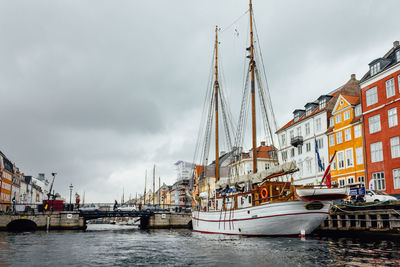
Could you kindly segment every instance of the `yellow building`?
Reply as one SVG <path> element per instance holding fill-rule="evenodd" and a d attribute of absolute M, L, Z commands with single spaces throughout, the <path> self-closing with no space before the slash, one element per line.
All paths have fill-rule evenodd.
<path fill-rule="evenodd" d="M 336 150 L 336 155 L 331 169 L 332 183 L 337 183 L 342 187 L 347 184 L 351 184 L 359 182 L 365 183 L 363 147 L 362 116 L 360 100 L 360 96 L 352 96 L 341 94 L 338 98 L 332 112 L 331 116 L 329 120 L 330 126 L 327 131 L 329 147 L 329 154 L 331 159 Z"/>

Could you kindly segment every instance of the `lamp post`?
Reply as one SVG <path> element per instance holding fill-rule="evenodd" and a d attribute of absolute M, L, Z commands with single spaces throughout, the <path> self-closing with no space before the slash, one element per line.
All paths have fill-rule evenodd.
<path fill-rule="evenodd" d="M 70 206 L 71 208 L 72 198 L 72 193 L 73 187 L 72 182 L 69 187 L 70 191 L 70 204 L 69 202 Z"/>

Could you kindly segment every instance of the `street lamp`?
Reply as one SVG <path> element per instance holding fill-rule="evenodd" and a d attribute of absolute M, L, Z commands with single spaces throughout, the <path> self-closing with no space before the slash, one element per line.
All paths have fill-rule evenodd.
<path fill-rule="evenodd" d="M 70 191 L 70 204 L 69 202 L 70 206 L 71 208 L 72 197 L 72 193 L 73 187 L 72 182 L 69 187 Z"/>

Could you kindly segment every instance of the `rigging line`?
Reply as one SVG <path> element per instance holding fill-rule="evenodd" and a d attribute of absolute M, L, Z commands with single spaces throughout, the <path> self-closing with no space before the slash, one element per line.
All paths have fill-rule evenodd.
<path fill-rule="evenodd" d="M 244 89 L 242 103 L 239 126 L 240 127 L 238 131 L 238 140 L 237 138 L 238 147 L 242 147 L 243 146 L 244 136 L 244 130 L 247 123 L 249 112 L 250 101 L 249 100 L 250 96 L 249 83 L 250 76 L 250 72 L 248 70 L 247 74 L 246 81 Z"/>
<path fill-rule="evenodd" d="M 232 119 L 232 113 L 231 113 L 229 101 L 226 95 L 226 93 L 224 89 L 219 90 L 221 97 L 221 102 L 224 119 L 224 123 L 226 128 L 226 134 L 228 135 L 228 139 L 229 145 L 226 147 L 228 147 L 230 151 L 232 147 L 232 142 L 231 133 L 232 131 L 234 135 L 234 125 Z M 220 71 L 223 84 L 226 84 L 225 76 L 224 74 L 222 60 L 221 58 L 220 63 L 221 71 Z"/>
<path fill-rule="evenodd" d="M 211 63 L 210 71 L 209 75 L 205 98 L 204 98 L 202 115 L 200 121 L 199 129 L 198 134 L 198 139 L 197 137 L 193 163 L 196 159 L 199 155 L 200 156 L 199 160 L 200 162 L 202 153 L 200 151 L 200 155 L 199 154 L 198 156 L 201 140 L 205 141 L 204 140 L 205 136 L 203 136 L 205 128 L 204 126 L 205 124 L 207 111 L 208 109 L 208 103 L 209 105 L 208 99 L 210 96 L 212 84 L 212 80 L 213 68 L 215 50 L 214 48 Z"/>
<path fill-rule="evenodd" d="M 202 161 L 202 156 L 204 152 L 204 149 L 200 150 L 200 147 L 203 148 L 204 144 L 205 125 L 207 112 L 208 108 L 208 100 L 210 93 L 210 89 L 211 83 L 210 81 L 212 76 L 212 72 L 210 72 L 209 81 L 207 85 L 206 95 L 204 99 L 202 115 L 200 121 L 199 127 L 196 144 L 195 148 L 195 152 L 193 156 L 193 163 L 198 162 L 200 165 Z M 195 169 L 193 167 L 192 172 L 192 177 L 194 174 Z"/>
<path fill-rule="evenodd" d="M 211 102 L 208 115 L 207 127 L 206 129 L 205 138 L 206 140 L 204 144 L 204 149 L 203 160 L 204 166 L 206 166 L 208 162 L 209 151 L 210 147 L 210 143 L 212 127 L 213 115 L 214 101 L 214 94 L 212 94 Z"/>
<path fill-rule="evenodd" d="M 256 34 L 256 39 L 258 40 L 257 44 L 260 55 L 260 59 L 262 66 L 264 76 L 266 83 L 266 88 L 268 96 L 268 102 L 270 106 L 270 110 L 272 114 L 272 118 L 274 123 L 275 131 L 279 130 L 278 129 L 278 127 L 274 111 L 273 110 L 272 103 L 270 95 L 270 93 L 266 71 L 265 67 L 261 50 L 259 43 L 259 39 L 257 27 L 255 21 L 255 16 L 253 12 L 253 22 Z M 279 147 L 276 149 L 280 149 L 280 145 L 279 138 L 278 139 L 278 143 Z"/>
<path fill-rule="evenodd" d="M 267 113 L 267 109 L 265 101 L 265 94 L 264 96 L 265 91 L 263 87 L 262 88 L 261 79 L 258 70 L 258 68 L 255 69 L 256 73 L 256 76 L 259 88 L 260 100 L 263 109 L 262 109 L 265 116 L 266 122 L 266 126 L 264 125 L 265 129 L 267 125 L 268 127 L 268 132 L 266 129 L 266 134 L 269 133 L 269 137 L 271 140 L 273 146 L 275 147 L 274 140 L 272 134 L 273 134 L 272 131 L 270 123 L 268 114 Z"/>
<path fill-rule="evenodd" d="M 204 119 L 203 123 L 207 126 L 203 129 L 203 134 L 202 136 L 204 141 L 202 144 L 202 148 L 201 159 L 200 159 L 203 165 L 207 160 L 207 159 L 209 148 L 210 131 L 210 123 L 212 122 L 212 118 L 210 118 L 210 112 L 212 115 L 212 110 L 213 106 L 211 101 L 209 102 L 207 101 L 208 105 L 207 104 L 207 109 L 205 113 L 207 114 L 207 120 Z M 209 100 L 210 96 L 212 100 L 212 96 L 213 97 L 211 86 L 212 88 L 212 79 L 210 82 L 209 94 L 208 92 L 207 100 Z"/>
<path fill-rule="evenodd" d="M 237 22 L 250 11 L 249 10 L 248 8 L 244 13 L 235 20 L 228 26 L 225 28 L 220 28 L 220 32 L 221 34 L 223 33 L 231 27 Z"/>

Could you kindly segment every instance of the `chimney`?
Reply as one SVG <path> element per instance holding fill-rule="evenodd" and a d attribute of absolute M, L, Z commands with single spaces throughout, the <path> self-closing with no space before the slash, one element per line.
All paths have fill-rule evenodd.
<path fill-rule="evenodd" d="M 261 141 L 261 146 L 265 146 L 265 141 Z"/>
<path fill-rule="evenodd" d="M 356 75 L 355 74 L 351 74 L 351 80 L 356 80 Z"/>
<path fill-rule="evenodd" d="M 395 48 L 399 46 L 399 41 L 394 41 L 393 44 L 394 49 Z"/>

